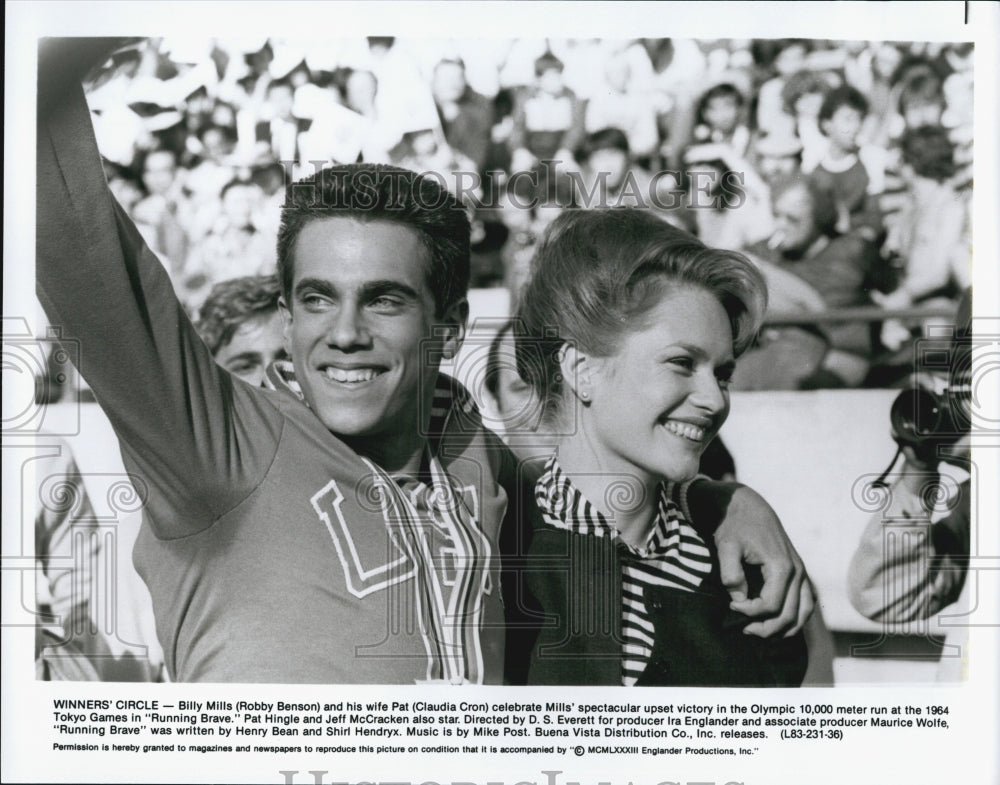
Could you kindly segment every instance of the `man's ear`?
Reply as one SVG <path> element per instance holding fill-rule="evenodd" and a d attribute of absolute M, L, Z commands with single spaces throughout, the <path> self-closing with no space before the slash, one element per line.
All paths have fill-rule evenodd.
<path fill-rule="evenodd" d="M 559 362 L 565 388 L 571 391 L 580 400 L 585 403 L 591 400 L 593 392 L 593 376 L 596 369 L 595 359 L 566 342 L 559 351 Z"/>
<path fill-rule="evenodd" d="M 453 359 L 460 349 L 465 337 L 469 312 L 469 305 L 467 299 L 463 298 L 447 309 L 441 321 L 446 328 L 444 342 L 442 348 L 442 359 L 447 360 Z"/>
<path fill-rule="evenodd" d="M 278 298 L 278 311 L 280 315 L 282 326 L 283 343 L 285 351 L 289 358 L 293 357 L 292 352 L 291 330 L 293 319 L 291 311 L 287 304 L 283 295 Z"/>

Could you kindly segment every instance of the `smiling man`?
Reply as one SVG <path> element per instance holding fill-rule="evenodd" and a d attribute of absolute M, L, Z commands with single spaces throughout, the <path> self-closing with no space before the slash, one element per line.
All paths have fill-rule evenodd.
<path fill-rule="evenodd" d="M 467 392 L 438 369 L 460 346 L 466 325 L 470 226 L 463 207 L 435 182 L 398 168 L 362 164 L 328 169 L 288 190 L 279 233 L 278 262 L 284 342 L 291 359 L 271 365 L 264 389 L 242 383 L 219 367 L 176 301 L 168 276 L 108 190 L 78 77 L 107 50 L 107 42 L 50 40 L 40 50 L 37 177 L 37 290 L 51 321 L 84 345 L 80 369 L 116 430 L 125 466 L 149 488 L 133 560 L 150 589 L 167 668 L 175 681 L 329 683 L 498 683 L 504 676 L 504 616 L 500 598 L 498 535 L 509 497 L 496 479 L 515 477 L 512 456 L 482 424 Z M 775 578 L 762 625 L 795 625 L 804 573 L 782 532 L 765 516 L 729 542 L 734 564 L 763 557 Z"/>
<path fill-rule="evenodd" d="M 38 292 L 51 320 L 92 348 L 80 365 L 119 437 L 125 466 L 149 487 L 134 560 L 153 597 L 158 632 L 171 678 L 178 681 L 331 683 L 498 682 L 502 679 L 504 630 L 496 541 L 507 498 L 495 480 L 506 457 L 499 440 L 484 430 L 466 393 L 438 373 L 438 364 L 456 350 L 463 336 L 469 271 L 469 222 L 461 205 L 436 184 L 408 171 L 359 165 L 324 171 L 314 181 L 294 186 L 284 207 L 278 247 L 284 344 L 292 360 L 274 364 L 267 390 L 242 383 L 219 367 L 173 296 L 169 278 L 107 189 L 83 93 L 75 79 L 86 68 L 86 42 L 53 42 L 42 50 L 39 96 L 38 199 Z M 76 73 L 53 73 L 72 64 L 74 53 L 80 54 Z"/>

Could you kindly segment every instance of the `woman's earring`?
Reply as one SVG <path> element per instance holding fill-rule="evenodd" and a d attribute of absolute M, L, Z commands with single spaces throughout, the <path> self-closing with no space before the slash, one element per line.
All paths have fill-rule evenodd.
<path fill-rule="evenodd" d="M 586 391 L 580 391 L 579 395 L 582 401 L 589 401 L 590 394 Z"/>

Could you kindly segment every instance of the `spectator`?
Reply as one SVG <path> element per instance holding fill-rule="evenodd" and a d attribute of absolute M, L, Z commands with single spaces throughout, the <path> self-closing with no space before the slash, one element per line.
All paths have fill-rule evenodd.
<path fill-rule="evenodd" d="M 802 142 L 791 133 L 778 131 L 768 135 L 759 137 L 752 146 L 755 157 L 755 168 L 757 172 L 768 185 L 778 180 L 793 177 L 802 170 Z"/>
<path fill-rule="evenodd" d="M 903 208 L 895 218 L 885 248 L 897 256 L 901 264 L 901 280 L 890 294 L 873 293 L 873 299 L 887 309 L 905 308 L 916 303 L 944 304 L 953 302 L 971 282 L 969 264 L 971 256 L 967 200 L 956 193 L 950 181 L 956 171 L 953 145 L 943 127 L 926 126 L 907 131 L 901 142 L 903 157 L 902 176 L 908 187 Z M 881 342 L 887 348 L 895 352 L 910 336 L 910 331 L 896 320 L 886 320 L 881 331 Z"/>
<path fill-rule="evenodd" d="M 547 52 L 535 61 L 536 85 L 523 92 L 515 109 L 513 127 L 509 143 L 512 151 L 512 171 L 529 170 L 541 161 L 554 160 L 567 167 L 574 160 L 573 153 L 583 139 L 585 106 L 564 84 L 562 76 L 563 63 L 551 53 Z"/>
<path fill-rule="evenodd" d="M 912 129 L 924 126 L 940 126 L 946 105 L 942 82 L 939 76 L 928 67 L 910 73 L 906 79 L 900 84 L 898 92 L 898 109 L 905 129 Z"/>
<path fill-rule="evenodd" d="M 194 243 L 206 234 L 219 214 L 222 189 L 234 176 L 232 166 L 227 162 L 236 147 L 237 135 L 234 127 L 209 125 L 200 129 L 198 139 L 201 151 L 198 163 L 189 170 L 185 179 L 185 188 L 190 195 L 189 214 L 184 224 L 190 242 Z"/>
<path fill-rule="evenodd" d="M 291 82 L 282 79 L 269 82 L 266 93 L 266 101 L 262 109 L 262 116 L 256 126 L 255 139 L 264 143 L 276 161 L 292 161 L 298 159 L 298 138 L 300 131 L 304 130 L 300 121 L 293 114 L 295 92 Z"/>
<path fill-rule="evenodd" d="M 181 297 L 188 309 L 194 310 L 200 307 L 212 286 L 219 282 L 246 274 L 269 274 L 274 271 L 276 256 L 276 238 L 262 233 L 255 224 L 255 215 L 263 199 L 263 192 L 259 186 L 249 181 L 233 180 L 222 189 L 222 213 L 209 233 L 192 248 L 182 274 Z"/>
<path fill-rule="evenodd" d="M 489 150 L 491 129 L 493 125 L 493 109 L 490 101 L 470 88 L 466 81 L 465 64 L 461 59 L 443 59 L 437 63 L 434 69 L 431 87 L 437 111 L 446 141 L 454 149 L 471 159 L 477 173 L 484 173 Z"/>
<path fill-rule="evenodd" d="M 852 605 L 864 616 L 878 622 L 892 624 L 927 619 L 956 602 L 962 604 L 963 589 L 967 584 L 971 531 L 971 466 L 969 421 L 971 361 L 971 298 L 968 290 L 959 298 L 955 337 L 937 349 L 951 357 L 948 379 L 922 367 L 913 387 L 901 393 L 893 405 L 891 425 L 900 452 L 881 479 L 887 479 L 901 452 L 905 461 L 889 485 L 882 485 L 888 503 L 868 520 L 848 570 L 848 594 Z M 960 680 L 965 653 L 941 660 L 938 677 L 943 680 Z M 945 648 L 961 651 L 968 644 L 967 629 L 954 624 L 947 635 Z M 946 413 L 931 425 L 922 421 L 920 400 Z M 941 389 L 948 389 L 948 399 L 940 398 Z"/>
<path fill-rule="evenodd" d="M 677 186 L 673 177 L 655 182 L 651 174 L 633 162 L 629 141 L 624 131 L 615 127 L 607 127 L 588 134 L 577 154 L 580 172 L 571 174 L 571 178 L 577 189 L 577 200 L 581 207 L 628 207 L 657 208 L 657 203 L 652 199 L 653 191 L 661 182 L 665 187 Z M 664 198 L 659 204 L 668 204 Z"/>
<path fill-rule="evenodd" d="M 842 235 L 853 229 L 861 231 L 868 240 L 874 242 L 879 238 L 883 230 L 882 220 L 877 201 L 872 197 L 873 179 L 859 155 L 859 136 L 864 118 L 868 110 L 868 103 L 864 96 L 853 87 L 845 85 L 830 91 L 823 100 L 818 116 L 819 125 L 828 142 L 827 153 L 809 176 L 817 187 L 830 193 L 837 210 L 837 229 Z M 881 172 L 877 181 L 881 183 Z"/>
<path fill-rule="evenodd" d="M 151 247 L 166 259 L 166 265 L 175 275 L 183 266 L 187 255 L 188 239 L 180 218 L 186 208 L 177 169 L 177 157 L 173 151 L 165 149 L 150 151 L 145 157 L 142 166 L 142 181 L 148 194 L 130 209 L 137 221 L 150 227 L 153 233 Z"/>
<path fill-rule="evenodd" d="M 857 231 L 842 236 L 836 232 L 837 212 L 830 193 L 816 187 L 814 183 L 798 178 L 778 183 L 772 190 L 776 230 L 770 241 L 751 246 L 749 252 L 781 273 L 788 273 L 814 291 L 826 308 L 858 306 L 870 303 L 867 293 L 868 278 L 876 252 L 875 246 Z M 831 324 L 826 330 L 830 347 L 813 373 L 808 363 L 803 363 L 805 373 L 790 380 L 792 387 L 839 386 L 857 386 L 863 381 L 869 368 L 872 348 L 869 328 L 867 323 Z M 762 386 L 767 389 L 766 367 Z"/>
<path fill-rule="evenodd" d="M 767 134 L 781 132 L 794 132 L 795 121 L 793 115 L 785 110 L 782 99 L 782 92 L 789 77 L 804 68 L 809 49 L 809 43 L 802 39 L 785 39 L 777 42 L 761 42 L 765 44 L 776 43 L 779 49 L 771 55 L 770 67 L 775 75 L 762 84 L 757 95 L 756 124 L 758 131 Z"/>
<path fill-rule="evenodd" d="M 483 388 L 480 392 L 486 414 L 484 421 L 503 438 L 505 442 L 520 459 L 550 455 L 557 445 L 557 438 L 541 428 L 542 407 L 538 397 L 518 373 L 515 353 L 514 322 L 508 319 L 498 330 L 489 347 L 483 379 Z"/>
<path fill-rule="evenodd" d="M 603 129 L 612 127 L 621 129 L 627 138 L 630 154 L 633 159 L 648 164 L 656 153 L 659 143 L 659 134 L 655 108 L 648 98 L 635 89 L 632 78 L 631 66 L 623 53 L 608 58 L 604 68 L 604 89 L 597 90 L 586 104 L 585 125 L 587 132 L 592 134 Z"/>
<path fill-rule="evenodd" d="M 784 109 L 794 120 L 795 132 L 803 145 L 802 160 L 802 171 L 807 173 L 812 171 L 826 153 L 827 142 L 819 126 L 818 115 L 823 102 L 825 93 L 830 89 L 830 82 L 820 74 L 810 71 L 800 71 L 787 78 L 781 93 Z"/>
<path fill-rule="evenodd" d="M 736 156 L 743 156 L 747 153 L 751 133 L 743 120 L 744 96 L 736 86 L 728 82 L 723 82 L 712 87 L 702 95 L 697 104 L 695 121 L 694 138 L 696 143 L 711 143 L 728 145 Z"/>
<path fill-rule="evenodd" d="M 687 151 L 684 158 L 689 185 L 689 201 L 697 236 L 712 247 L 739 250 L 764 239 L 772 233 L 773 225 L 767 185 L 742 156 L 736 155 L 732 147 L 725 143 L 695 145 Z"/>
<path fill-rule="evenodd" d="M 441 130 L 433 127 L 404 132 L 401 140 L 389 153 L 390 161 L 395 165 L 421 173 L 433 173 L 446 188 L 470 206 L 480 200 L 482 193 L 477 180 L 476 166 L 471 159 L 451 147 L 442 137 Z"/>
<path fill-rule="evenodd" d="M 536 173 L 516 174 L 508 180 L 501 198 L 501 219 L 510 232 L 501 254 L 504 271 L 504 283 L 510 294 L 510 303 L 517 303 L 521 290 L 529 275 L 531 262 L 536 246 L 550 223 L 565 209 L 575 205 L 572 180 L 546 168 L 541 171 L 541 178 L 528 176 Z"/>
<path fill-rule="evenodd" d="M 234 375 L 254 386 L 262 385 L 267 367 L 274 361 L 288 359 L 283 342 L 282 325 L 278 307 L 280 288 L 277 275 L 237 277 L 216 284 L 201 307 L 196 328 L 218 364 Z"/>

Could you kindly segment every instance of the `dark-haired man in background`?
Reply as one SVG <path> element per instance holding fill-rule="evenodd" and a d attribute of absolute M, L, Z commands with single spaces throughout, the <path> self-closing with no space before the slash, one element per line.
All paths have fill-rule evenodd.
<path fill-rule="evenodd" d="M 234 375 L 256 387 L 264 381 L 266 369 L 275 361 L 288 359 L 284 346 L 283 330 L 279 310 L 280 289 L 277 275 L 240 277 L 221 282 L 214 287 L 200 309 L 196 327 L 218 364 Z"/>

